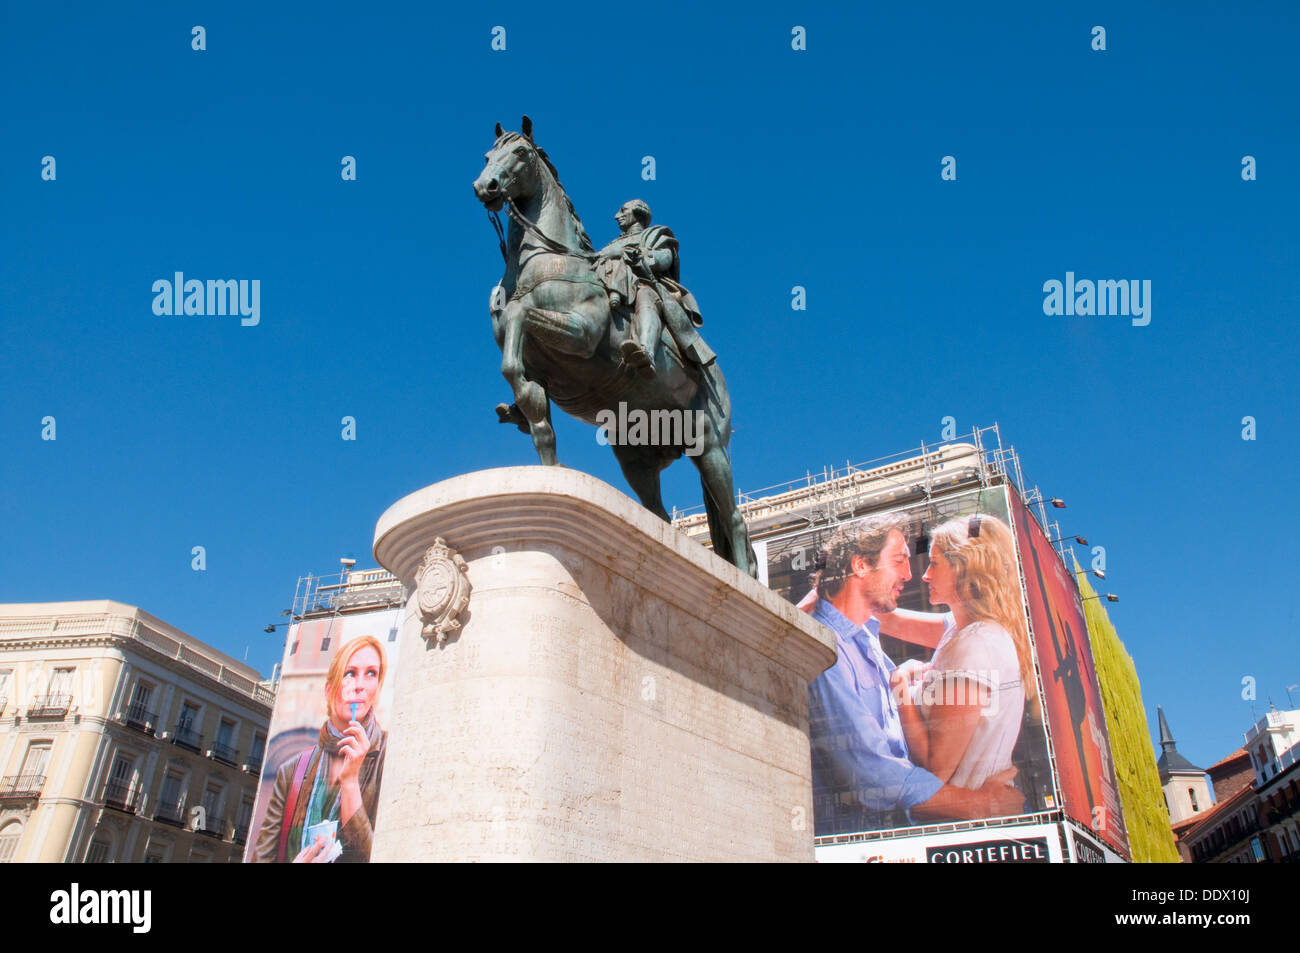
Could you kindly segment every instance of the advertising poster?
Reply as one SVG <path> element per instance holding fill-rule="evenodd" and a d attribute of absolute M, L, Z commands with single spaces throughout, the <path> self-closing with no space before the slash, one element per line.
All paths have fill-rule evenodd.
<path fill-rule="evenodd" d="M 1013 494 L 1014 518 L 1018 536 L 1030 610 L 1030 618 L 1043 683 L 1045 708 L 1051 729 L 1064 809 L 1071 818 L 1125 857 L 1129 852 L 1104 715 L 1078 587 L 1042 530 L 1018 496 Z"/>
<path fill-rule="evenodd" d="M 1005 864 L 1010 863 L 1063 863 L 1060 826 L 1055 824 L 1029 824 L 991 827 L 977 830 L 826 845 L 815 848 L 817 863 Z"/>
<path fill-rule="evenodd" d="M 403 609 L 397 608 L 333 615 L 298 622 L 290 626 L 249 839 L 244 862 L 368 862 L 382 776 L 398 651 L 397 637 Z"/>
<path fill-rule="evenodd" d="M 1056 807 L 1016 556 L 1003 488 L 968 492 L 908 508 L 766 540 L 768 585 L 836 632 L 839 661 L 811 684 L 809 694 L 816 836 L 821 837 L 1036 813 Z"/>

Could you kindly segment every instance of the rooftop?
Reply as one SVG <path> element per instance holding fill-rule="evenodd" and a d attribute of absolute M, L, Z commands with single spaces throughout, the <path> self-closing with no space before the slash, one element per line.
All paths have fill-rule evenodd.
<path fill-rule="evenodd" d="M 256 669 L 225 654 L 198 639 L 136 607 L 109 600 L 0 604 L 0 641 L 17 641 L 36 638 L 70 638 L 108 635 L 135 640 L 145 646 L 268 706 L 274 703 L 274 694 Z"/>

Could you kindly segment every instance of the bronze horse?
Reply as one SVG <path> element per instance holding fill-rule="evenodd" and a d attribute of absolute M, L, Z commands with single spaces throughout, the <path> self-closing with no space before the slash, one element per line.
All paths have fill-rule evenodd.
<path fill-rule="evenodd" d="M 558 465 L 555 435 L 550 419 L 550 402 L 589 424 L 602 426 L 625 477 L 643 505 L 665 521 L 670 519 L 661 498 L 659 473 L 686 451 L 699 470 L 712 544 L 716 553 L 753 577 L 757 566 L 746 526 L 735 501 L 728 447 L 731 431 L 729 394 L 717 362 L 704 367 L 684 360 L 667 330 L 661 333 L 651 380 L 643 377 L 624 361 L 621 344 L 631 336 L 631 315 L 625 302 L 614 308 L 595 271 L 596 253 L 546 153 L 533 141 L 531 120 L 524 116 L 520 132 L 505 131 L 497 123 L 495 141 L 473 186 L 476 196 L 493 216 L 504 207 L 511 218 L 501 246 L 507 267 L 491 305 L 493 334 L 502 352 L 502 372 L 514 393 L 514 404 L 497 407 L 501 421 L 514 423 L 530 434 L 542 465 Z M 637 411 L 643 419 L 680 422 L 652 433 L 668 439 L 624 439 L 626 434 L 610 434 L 610 416 L 631 419 Z M 696 430 L 693 440 L 682 425 L 688 413 Z"/>

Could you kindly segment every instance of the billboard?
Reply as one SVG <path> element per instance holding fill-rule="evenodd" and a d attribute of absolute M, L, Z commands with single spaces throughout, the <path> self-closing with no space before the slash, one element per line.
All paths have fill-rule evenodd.
<path fill-rule="evenodd" d="M 954 495 L 915 506 L 765 540 L 767 584 L 836 632 L 838 661 L 810 685 L 809 698 L 816 836 L 821 837 L 982 819 L 1018 817 L 1057 808 L 1005 488 L 997 487 Z"/>
<path fill-rule="evenodd" d="M 1013 512 L 1027 591 L 1031 625 L 1043 684 L 1044 706 L 1051 729 L 1063 806 L 1068 816 L 1125 857 L 1129 852 L 1107 729 L 1080 593 L 1071 573 L 1065 567 L 1043 531 L 1018 496 L 1013 494 Z"/>
<path fill-rule="evenodd" d="M 347 614 L 333 614 L 294 623 L 289 629 L 258 792 L 244 862 L 368 862 L 379 795 L 398 655 L 401 606 Z"/>
<path fill-rule="evenodd" d="M 1063 863 L 1060 826 L 1055 824 L 1024 824 L 983 828 L 976 830 L 825 845 L 816 847 L 817 863 L 891 863 L 994 864 L 1017 863 Z"/>
<path fill-rule="evenodd" d="M 1069 844 L 1072 862 L 1097 864 L 1110 863 L 1125 863 L 1124 858 L 1099 842 L 1075 829 L 1072 825 L 1066 825 L 1069 837 Z"/>

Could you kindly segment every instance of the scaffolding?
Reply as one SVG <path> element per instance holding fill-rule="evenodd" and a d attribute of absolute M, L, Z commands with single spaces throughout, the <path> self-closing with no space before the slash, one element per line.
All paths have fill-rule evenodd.
<path fill-rule="evenodd" d="M 764 538 L 781 531 L 833 525 L 863 512 L 909 504 L 928 503 L 961 489 L 987 488 L 1010 483 L 1029 506 L 1042 501 L 1036 487 L 1027 492 L 1019 459 L 1013 447 L 1003 445 L 997 422 L 943 442 L 927 445 L 861 463 L 847 463 L 842 467 L 825 467 L 819 474 L 807 470 L 804 477 L 754 491 L 738 492 L 736 501 L 753 537 Z M 678 530 L 703 543 L 708 544 L 707 518 L 702 505 L 684 509 L 673 508 L 672 523 Z"/>
<path fill-rule="evenodd" d="M 298 579 L 290 615 L 296 620 L 400 606 L 406 602 L 406 589 L 396 577 L 384 569 L 357 570 L 346 569 L 337 573 L 321 575 L 308 574 Z"/>

